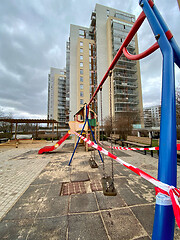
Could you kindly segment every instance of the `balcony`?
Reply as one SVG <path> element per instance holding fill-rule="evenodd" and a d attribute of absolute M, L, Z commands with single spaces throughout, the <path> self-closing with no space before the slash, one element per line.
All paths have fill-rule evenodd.
<path fill-rule="evenodd" d="M 121 82 L 114 82 L 114 87 L 117 89 L 124 88 L 128 88 L 135 89 L 138 87 L 136 86 L 138 85 L 129 83 Z"/>
<path fill-rule="evenodd" d="M 116 64 L 115 66 L 115 70 L 119 70 L 123 72 L 124 74 L 124 72 L 128 72 L 133 74 L 137 72 L 137 69 L 133 67 L 120 65 Z"/>
<path fill-rule="evenodd" d="M 117 80 L 122 80 L 120 81 L 127 80 L 132 82 L 137 81 L 137 77 L 132 75 L 123 75 L 123 73 L 121 74 L 114 74 L 113 77 L 115 83 Z"/>
<path fill-rule="evenodd" d="M 120 89 L 116 89 L 114 90 L 114 94 L 115 98 L 117 96 L 128 96 L 137 97 L 137 94 L 132 91 L 128 92 L 125 92 Z"/>
<path fill-rule="evenodd" d="M 131 99 L 121 98 L 115 98 L 114 101 L 115 104 L 119 103 L 125 105 L 138 105 L 138 101 L 134 99 L 134 101 L 131 97 Z"/>
<path fill-rule="evenodd" d="M 93 11 L 91 17 L 91 26 L 95 26 L 96 22 L 96 13 L 97 12 Z"/>

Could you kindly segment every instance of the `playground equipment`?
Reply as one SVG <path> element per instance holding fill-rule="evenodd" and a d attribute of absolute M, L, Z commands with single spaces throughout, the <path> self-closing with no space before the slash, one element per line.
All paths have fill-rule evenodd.
<path fill-rule="evenodd" d="M 131 29 L 112 62 L 100 83 L 94 93 L 86 107 L 86 118 L 80 134 L 79 134 L 74 131 L 70 131 L 79 137 L 70 161 L 69 164 L 70 165 L 79 142 L 80 138 L 98 150 L 101 160 L 103 161 L 100 151 L 104 154 L 117 161 L 156 186 L 156 204 L 152 239 L 157 240 L 166 239 L 170 240 L 173 239 L 174 233 L 174 226 L 175 222 L 174 215 L 175 214 L 178 226 L 180 227 L 180 206 L 177 199 L 180 197 L 180 191 L 176 188 L 177 176 L 177 161 L 176 130 L 176 118 L 175 93 L 174 62 L 180 68 L 180 50 L 174 39 L 172 34 L 166 25 L 157 8 L 152 0 L 140 0 L 139 3 L 143 10 Z M 92 130 L 88 119 L 89 108 L 98 92 L 101 90 L 104 83 L 120 57 L 123 53 L 128 58 L 132 60 L 142 59 L 157 50 L 159 47 L 163 56 L 162 83 L 161 120 L 160 131 L 160 145 L 159 152 L 158 175 L 158 180 L 150 176 L 141 170 L 129 164 L 118 158 L 101 147 L 97 145 L 93 134 L 94 143 L 81 135 L 87 122 L 91 131 Z M 142 24 L 146 17 L 150 25 L 157 42 L 144 52 L 133 56 L 129 54 L 126 48 Z"/>

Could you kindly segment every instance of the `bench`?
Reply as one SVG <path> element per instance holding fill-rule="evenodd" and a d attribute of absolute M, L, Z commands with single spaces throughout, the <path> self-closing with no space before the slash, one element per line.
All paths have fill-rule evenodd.
<path fill-rule="evenodd" d="M 2 142 L 7 142 L 8 140 L 8 138 L 1 138 L 0 140 L 0 144 Z"/>
<path fill-rule="evenodd" d="M 52 139 L 57 137 L 57 134 L 53 133 L 55 134 L 51 133 L 49 134 L 38 134 L 38 136 L 37 137 L 41 139 L 46 139 L 51 138 Z"/>
<path fill-rule="evenodd" d="M 148 148 L 152 146 L 152 138 L 143 137 L 131 136 L 127 136 L 127 140 L 126 141 L 122 140 L 122 144 L 123 148 L 126 143 L 127 148 L 130 144 L 130 146 L 134 146 L 144 148 Z M 151 150 L 151 155 L 153 158 L 153 150 Z M 144 154 L 146 155 L 146 150 L 144 150 Z"/>
<path fill-rule="evenodd" d="M 107 140 L 109 140 L 115 143 L 115 145 L 117 141 L 120 140 L 119 134 L 110 134 L 110 137 L 107 137 Z"/>

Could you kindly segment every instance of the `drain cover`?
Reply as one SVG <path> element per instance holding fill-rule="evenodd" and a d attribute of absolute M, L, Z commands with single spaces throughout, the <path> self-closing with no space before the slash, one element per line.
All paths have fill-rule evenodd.
<path fill-rule="evenodd" d="M 62 196 L 65 195 L 77 194 L 81 194 L 86 193 L 86 190 L 84 182 L 71 182 L 67 183 L 63 183 L 61 194 Z"/>

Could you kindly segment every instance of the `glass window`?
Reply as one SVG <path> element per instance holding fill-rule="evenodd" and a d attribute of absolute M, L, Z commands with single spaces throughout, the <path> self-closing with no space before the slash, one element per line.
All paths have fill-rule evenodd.
<path fill-rule="evenodd" d="M 91 56 L 91 50 L 89 50 L 89 56 Z"/>
<path fill-rule="evenodd" d="M 80 96 L 83 97 L 83 95 L 84 95 L 82 91 L 80 91 Z"/>
<path fill-rule="evenodd" d="M 91 43 L 89 43 L 89 49 L 91 49 Z"/>
<path fill-rule="evenodd" d="M 83 53 L 83 48 L 80 48 L 80 53 Z"/>
<path fill-rule="evenodd" d="M 80 60 L 83 60 L 83 55 L 80 55 Z"/>
<path fill-rule="evenodd" d="M 80 69 L 80 74 L 83 75 L 83 69 Z"/>
<path fill-rule="evenodd" d="M 80 99 L 80 104 L 83 104 L 84 103 L 83 99 Z"/>
<path fill-rule="evenodd" d="M 83 42 L 81 40 L 80 42 L 80 46 L 83 46 Z"/>
<path fill-rule="evenodd" d="M 80 62 L 80 67 L 83 67 L 83 62 Z"/>
<path fill-rule="evenodd" d="M 85 36 L 85 30 L 79 29 L 79 36 Z"/>
<path fill-rule="evenodd" d="M 83 78 L 84 77 L 80 76 L 80 82 L 83 82 Z"/>
<path fill-rule="evenodd" d="M 91 64 L 91 57 L 89 57 L 89 61 Z"/>
<path fill-rule="evenodd" d="M 80 84 L 80 88 L 82 91 L 83 87 L 83 84 Z"/>

